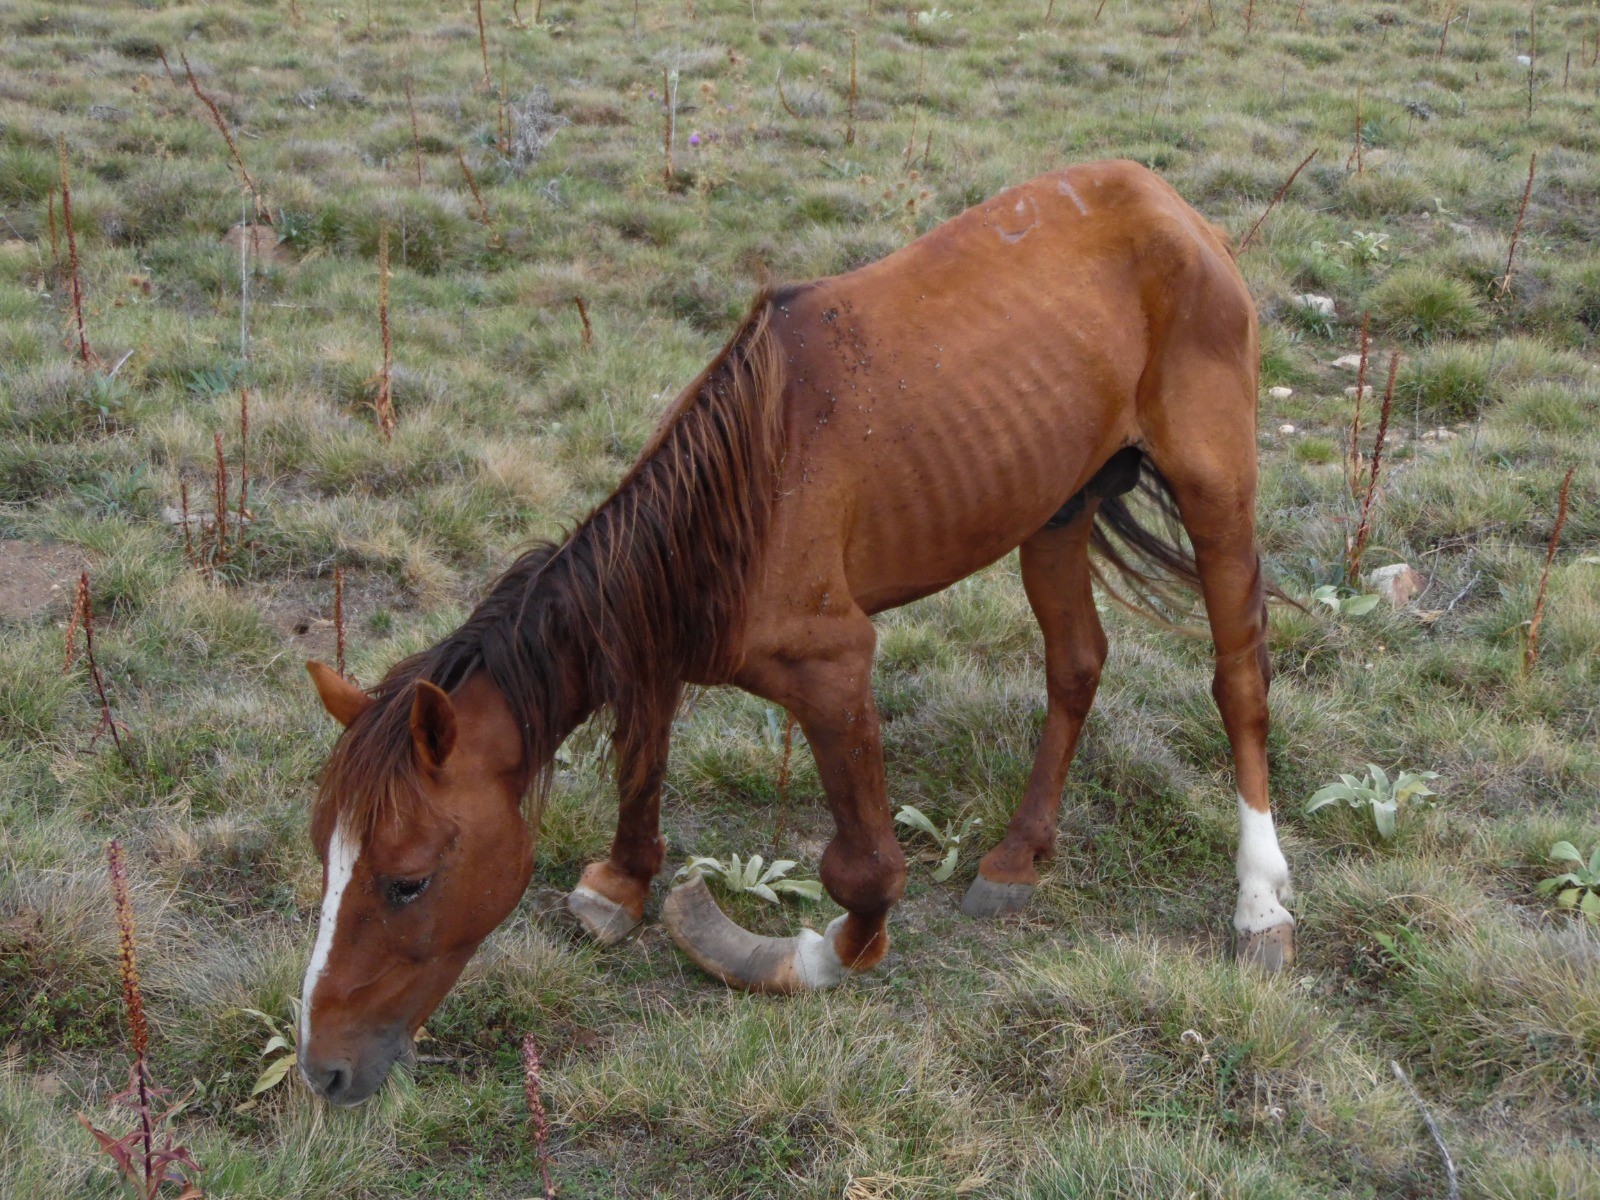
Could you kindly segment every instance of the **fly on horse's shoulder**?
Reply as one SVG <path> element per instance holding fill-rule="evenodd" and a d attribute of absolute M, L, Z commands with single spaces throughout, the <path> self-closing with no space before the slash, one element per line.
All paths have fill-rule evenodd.
<path fill-rule="evenodd" d="M 533 875 L 536 818 L 560 743 L 597 711 L 613 720 L 619 819 L 608 857 L 586 867 L 567 904 L 590 937 L 614 944 L 640 922 L 666 850 L 658 822 L 671 727 L 686 685 L 734 685 L 794 714 L 812 751 L 836 830 L 819 863 L 821 883 L 844 912 L 823 931 L 762 938 L 728 920 L 698 877 L 670 891 L 660 915 L 679 948 L 709 974 L 733 987 L 774 994 L 829 987 L 882 961 L 907 868 L 894 832 L 872 676 L 875 614 L 935 593 L 1018 549 L 1022 582 L 1044 638 L 1047 710 L 1029 783 L 1001 839 L 982 859 L 961 910 L 979 920 L 1024 910 L 1055 843 L 1059 798 L 1108 650 L 1091 589 L 1101 562 L 1137 593 L 1187 583 L 1202 595 L 1215 651 L 1213 692 L 1234 758 L 1240 826 L 1234 923 L 1240 959 L 1274 969 L 1293 962 L 1290 883 L 1268 802 L 1266 593 L 1254 531 L 1258 346 L 1255 310 L 1226 238 L 1148 169 L 1107 161 L 1052 172 L 979 204 L 882 260 L 846 274 L 766 291 L 706 370 L 680 394 L 618 487 L 563 542 L 539 545 L 512 563 L 461 627 L 363 691 L 318 662 L 308 666 L 324 706 L 344 727 L 322 777 L 310 831 L 325 870 L 320 922 L 303 986 L 299 1063 L 310 1086 L 333 1103 L 355 1104 L 374 1092 L 486 936 L 513 910 Z"/>

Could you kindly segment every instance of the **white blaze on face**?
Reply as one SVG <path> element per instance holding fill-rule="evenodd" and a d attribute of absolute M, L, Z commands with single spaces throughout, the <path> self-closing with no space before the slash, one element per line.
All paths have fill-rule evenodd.
<path fill-rule="evenodd" d="M 310 1044 L 311 1010 L 315 988 L 325 970 L 332 947 L 343 896 L 351 880 L 360 851 L 359 843 L 347 836 L 342 827 L 336 826 L 330 838 L 327 854 L 327 882 L 320 912 L 317 938 L 303 983 L 300 1019 L 300 1045 L 302 1050 Z"/>
<path fill-rule="evenodd" d="M 1259 811 L 1249 806 L 1241 796 L 1239 800 L 1240 839 L 1236 863 L 1239 893 L 1234 925 L 1240 933 L 1254 933 L 1293 923 L 1293 918 L 1282 905 L 1292 899 L 1287 863 L 1279 845 L 1270 811 Z"/>

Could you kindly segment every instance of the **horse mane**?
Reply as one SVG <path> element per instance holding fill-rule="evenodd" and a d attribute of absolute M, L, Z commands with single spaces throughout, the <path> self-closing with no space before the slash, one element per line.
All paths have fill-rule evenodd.
<path fill-rule="evenodd" d="M 423 801 L 409 723 L 416 682 L 427 680 L 449 692 L 480 670 L 488 672 L 521 730 L 533 820 L 549 786 L 555 751 L 575 723 L 596 710 L 610 710 L 617 761 L 643 776 L 652 769 L 642 748 L 674 717 L 686 678 L 725 678 L 737 668 L 748 587 L 764 550 L 784 447 L 782 419 L 783 359 L 770 323 L 773 296 L 765 290 L 717 357 L 677 398 L 622 481 L 563 541 L 536 544 L 506 569 L 463 625 L 439 643 L 396 664 L 371 692 L 375 700 L 344 732 L 330 757 L 319 787 L 317 813 L 353 830 L 370 831 L 381 815 L 401 813 Z"/>

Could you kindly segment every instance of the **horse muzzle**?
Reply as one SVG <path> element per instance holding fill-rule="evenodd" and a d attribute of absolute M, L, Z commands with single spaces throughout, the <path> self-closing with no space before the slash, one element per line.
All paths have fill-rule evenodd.
<path fill-rule="evenodd" d="M 298 1061 L 302 1077 L 313 1092 L 333 1106 L 352 1107 L 365 1101 L 378 1091 L 395 1062 L 403 1058 L 409 1059 L 414 1052 L 414 1044 L 402 1031 L 377 1035 L 357 1047 L 343 1046 L 334 1048 L 325 1054 L 302 1048 Z"/>

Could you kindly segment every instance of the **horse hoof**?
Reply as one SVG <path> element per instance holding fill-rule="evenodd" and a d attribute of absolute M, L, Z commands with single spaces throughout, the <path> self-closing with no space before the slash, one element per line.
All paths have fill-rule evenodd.
<path fill-rule="evenodd" d="M 966 893 L 960 907 L 961 912 L 968 917 L 983 919 L 1000 917 L 1024 911 L 1028 907 L 1035 885 L 1026 883 L 1001 883 L 988 880 L 980 874 L 976 877 Z"/>
<path fill-rule="evenodd" d="M 624 939 L 642 920 L 642 916 L 637 916 L 583 884 L 579 884 L 577 888 L 567 896 L 567 907 L 587 935 L 604 945 L 615 945 Z"/>
<path fill-rule="evenodd" d="M 662 906 L 662 922 L 677 945 L 699 968 L 733 988 L 763 994 L 784 994 L 835 987 L 847 972 L 836 950 L 836 944 L 847 917 L 836 918 L 823 935 L 808 929 L 795 936 L 780 938 L 759 936 L 740 927 L 724 915 L 699 874 L 671 891 Z"/>
<path fill-rule="evenodd" d="M 1295 958 L 1295 925 L 1291 922 L 1256 932 L 1236 932 L 1236 958 L 1242 964 L 1249 964 L 1274 972 L 1285 969 L 1293 965 Z"/>

